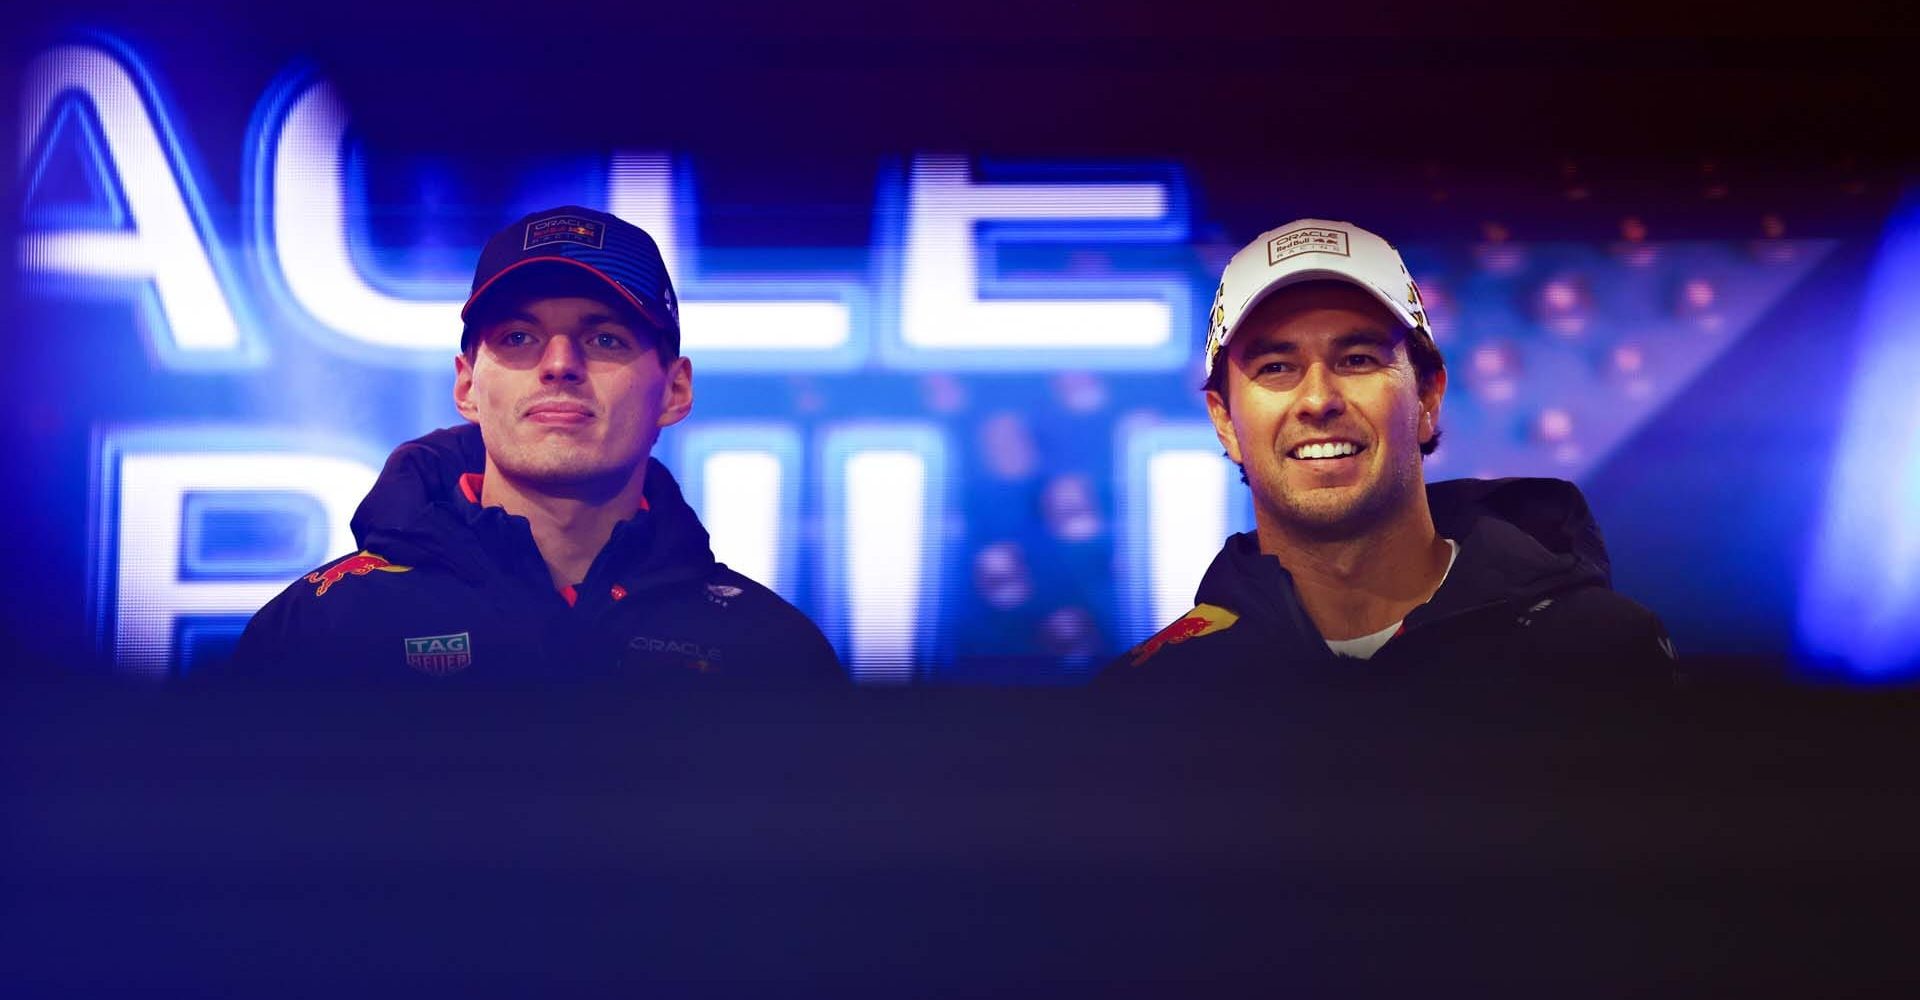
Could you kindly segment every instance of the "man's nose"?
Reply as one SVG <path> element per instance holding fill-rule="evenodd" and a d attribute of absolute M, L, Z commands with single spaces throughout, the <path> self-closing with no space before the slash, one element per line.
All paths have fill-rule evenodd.
<path fill-rule="evenodd" d="M 1299 409 L 1303 417 L 1312 420 L 1322 420 L 1337 416 L 1344 412 L 1344 400 L 1338 381 L 1324 364 L 1313 363 L 1304 372 L 1300 386 Z"/>
<path fill-rule="evenodd" d="M 580 381 L 583 371 L 583 359 L 579 346 L 571 336 L 553 336 L 545 343 L 540 362 L 542 381 Z"/>

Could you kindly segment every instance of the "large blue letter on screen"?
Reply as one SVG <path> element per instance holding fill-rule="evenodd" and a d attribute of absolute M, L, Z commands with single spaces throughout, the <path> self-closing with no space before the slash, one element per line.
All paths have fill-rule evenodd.
<path fill-rule="evenodd" d="M 26 206 L 20 259 L 23 270 L 138 290 L 149 351 L 160 363 L 183 368 L 235 367 L 258 362 L 258 347 L 244 335 L 221 282 L 212 234 L 185 159 L 149 81 L 130 54 L 94 45 L 62 45 L 39 56 L 26 74 L 21 142 Z M 83 177 L 59 176 L 52 164 L 66 143 L 81 143 Z M 91 205 L 53 204 L 50 192 L 63 187 L 89 189 Z"/>
<path fill-rule="evenodd" d="M 376 470 L 364 461 L 332 454 L 277 448 L 249 428 L 201 428 L 190 431 L 121 432 L 107 437 L 100 453 L 102 493 L 95 530 L 100 613 L 111 612 L 111 633 L 103 635 L 118 666 L 131 673 L 163 676 L 179 664 L 177 626 L 190 617 L 249 616 L 288 584 L 302 569 L 355 548 L 349 524 L 353 510 L 375 480 Z M 241 553 L 206 559 L 203 546 L 188 544 L 214 512 L 230 516 L 250 510 L 262 515 L 324 521 L 323 531 L 307 525 L 306 532 L 325 539 L 316 560 L 311 545 L 270 567 Z M 312 503 L 289 503 L 289 497 L 311 498 Z"/>
<path fill-rule="evenodd" d="M 1177 179 L 1139 181 L 1052 179 L 1027 183 L 976 182 L 965 157 L 925 156 L 913 160 L 906 182 L 899 248 L 898 339 L 892 346 L 893 362 L 908 367 L 995 369 L 1073 368 L 1094 369 L 1150 369 L 1176 366 L 1188 356 L 1189 342 L 1175 333 L 1185 325 L 1189 290 L 1185 276 L 1146 274 L 1057 275 L 1045 278 L 1000 278 L 992 271 L 996 248 L 1050 243 L 1177 244 L 1187 236 L 1184 197 Z"/>

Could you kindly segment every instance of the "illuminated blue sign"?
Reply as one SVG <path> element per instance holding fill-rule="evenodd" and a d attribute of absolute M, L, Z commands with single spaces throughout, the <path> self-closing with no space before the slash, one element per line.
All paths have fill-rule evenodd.
<path fill-rule="evenodd" d="M 683 298 L 684 352 L 696 366 L 696 413 L 659 446 L 709 527 L 718 556 L 789 597 L 816 618 L 860 678 L 891 682 L 986 655 L 1079 664 L 1119 650 L 1181 611 L 1224 533 L 1251 526 L 1247 495 L 1213 439 L 1196 391 L 1202 316 L 1215 275 L 1193 246 L 1192 195 L 1178 163 L 984 163 L 962 153 L 920 154 L 858 168 L 873 171 L 871 241 L 827 256 L 794 254 L 777 231 L 753 251 L 708 252 L 702 245 L 697 160 L 679 150 L 566 150 L 568 199 L 603 206 L 657 238 Z M 236 149 L 196 147 L 188 118 L 126 45 L 96 37 L 46 50 L 26 69 L 20 262 L 39 309 L 106 300 L 132 304 L 132 334 L 87 314 L 89 337 L 142 343 L 154 383 L 121 414 L 92 419 L 92 600 L 99 645 L 127 669 L 162 675 L 216 654 L 244 618 L 302 569 L 354 549 L 346 521 L 392 445 L 456 418 L 448 399 L 474 234 L 536 206 L 505 199 L 458 222 L 423 217 L 421 246 L 402 245 L 384 227 L 370 178 L 423 151 L 367 148 L 338 89 L 309 69 L 291 68 L 260 94 Z M 1409 247 L 1453 372 L 1444 445 L 1429 468 L 1437 475 L 1580 474 L 1603 459 L 1725 350 L 1828 251 L 1824 243 L 1780 243 L 1760 256 L 1726 244 Z M 234 165 L 238 191 L 213 200 L 195 156 Z"/>

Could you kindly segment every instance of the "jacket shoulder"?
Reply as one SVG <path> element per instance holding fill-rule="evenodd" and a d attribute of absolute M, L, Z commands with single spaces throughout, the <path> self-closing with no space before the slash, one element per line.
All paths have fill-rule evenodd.
<path fill-rule="evenodd" d="M 415 568 L 395 563 L 377 553 L 361 550 L 325 564 L 294 580 L 251 617 L 234 652 L 233 667 L 244 672 L 314 656 L 341 636 L 342 612 L 351 615 L 364 609 L 366 602 L 387 596 L 376 591 L 385 589 L 367 582 L 412 573 Z"/>
<path fill-rule="evenodd" d="M 1578 668 L 1592 678 L 1594 669 L 1615 675 L 1620 679 L 1669 686 L 1682 680 L 1684 674 L 1674 645 L 1661 619 L 1653 611 L 1622 595 L 1604 587 L 1589 586 L 1545 598 L 1523 611 L 1521 622 L 1534 637 L 1540 666 L 1552 672 Z"/>
<path fill-rule="evenodd" d="M 317 568 L 295 581 L 289 592 L 294 592 L 303 586 L 309 589 L 313 598 L 324 598 L 337 589 L 344 591 L 357 591 L 364 588 L 352 582 L 358 579 L 382 579 L 375 574 L 390 575 L 406 574 L 414 571 L 414 566 L 401 564 L 373 551 L 363 549 Z"/>
<path fill-rule="evenodd" d="M 1561 629 L 1591 637 L 1596 642 L 1623 641 L 1637 644 L 1667 642 L 1667 632 L 1663 622 L 1656 613 L 1628 597 L 1605 587 L 1591 586 L 1577 589 L 1554 598 L 1561 605 L 1556 616 L 1541 616 Z"/>
<path fill-rule="evenodd" d="M 1136 645 L 1100 671 L 1096 680 L 1106 682 L 1146 676 L 1164 676 L 1183 672 L 1181 668 L 1209 662 L 1216 658 L 1226 640 L 1224 635 L 1241 621 L 1240 613 L 1221 605 L 1201 603 L 1142 642 Z"/>
<path fill-rule="evenodd" d="M 849 677 L 834 648 L 814 621 L 803 612 L 771 589 L 718 562 L 705 583 L 706 599 L 723 607 L 732 604 L 753 618 L 745 627 L 769 652 L 764 672 L 774 679 L 785 678 L 836 684 L 848 683 Z"/>

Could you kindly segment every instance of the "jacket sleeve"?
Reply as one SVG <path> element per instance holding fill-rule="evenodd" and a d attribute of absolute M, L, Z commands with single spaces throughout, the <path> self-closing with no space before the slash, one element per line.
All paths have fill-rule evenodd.
<path fill-rule="evenodd" d="M 1628 633 L 1630 637 L 1622 657 L 1636 669 L 1645 673 L 1650 681 L 1662 686 L 1679 687 L 1685 684 L 1686 676 L 1674 644 L 1661 619 L 1653 611 L 1628 601 L 1639 614 L 1639 623 Z"/>
<path fill-rule="evenodd" d="M 218 675 L 239 678 L 284 677 L 292 673 L 305 671 L 336 658 L 337 634 L 326 608 L 317 606 L 310 594 L 311 585 L 302 580 L 296 580 L 254 615 L 245 628 L 230 660 Z"/>
<path fill-rule="evenodd" d="M 782 687 L 839 687 L 851 684 L 852 678 L 833 647 L 813 620 L 773 591 L 742 575 L 729 571 L 725 580 L 747 592 L 752 603 L 748 620 L 754 622 L 749 641 L 745 644 L 744 671 L 737 677 L 744 682 Z"/>
<path fill-rule="evenodd" d="M 849 685 L 852 679 L 847 669 L 841 662 L 836 651 L 817 627 L 802 616 L 801 628 L 804 633 L 798 639 L 793 667 L 796 675 L 810 686 L 836 687 Z"/>
<path fill-rule="evenodd" d="M 1639 689 L 1671 689 L 1682 685 L 1686 678 L 1673 643 L 1661 619 L 1654 612 L 1613 591 L 1595 588 L 1569 604 L 1566 620 L 1556 631 L 1558 652 L 1544 659 L 1555 661 L 1560 668 L 1578 667 L 1591 682 L 1611 678 L 1623 686 Z"/>
<path fill-rule="evenodd" d="M 215 677 L 261 677 L 269 673 L 272 665 L 284 657 L 290 612 L 289 592 L 283 591 L 254 614 L 245 627 L 230 660 L 214 669 Z"/>
<path fill-rule="evenodd" d="M 780 685 L 794 684 L 811 688 L 849 686 L 853 679 L 835 649 L 812 619 L 770 591 L 766 591 L 766 596 L 776 603 L 768 611 L 781 616 L 783 627 L 777 630 L 778 639 L 768 658 L 774 670 L 765 675 L 767 680 Z"/>

